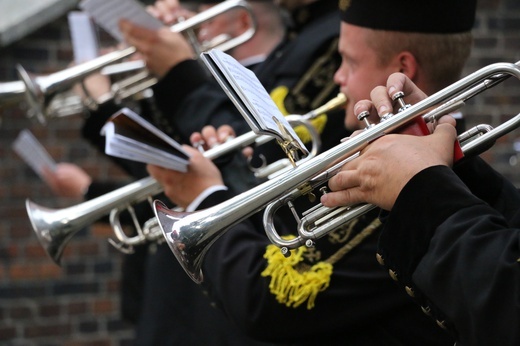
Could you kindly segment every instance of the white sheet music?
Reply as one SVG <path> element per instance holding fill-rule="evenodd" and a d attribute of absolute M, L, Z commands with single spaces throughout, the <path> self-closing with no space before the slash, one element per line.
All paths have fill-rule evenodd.
<path fill-rule="evenodd" d="M 182 146 L 153 125 L 128 108 L 123 108 L 111 117 L 103 127 L 101 131 L 102 135 L 106 136 L 105 154 L 113 156 L 155 165 L 183 172 L 187 172 L 187 167 L 189 163 L 189 156 Z"/>
<path fill-rule="evenodd" d="M 29 130 L 23 129 L 19 134 L 12 145 L 13 150 L 41 177 L 43 176 L 43 172 L 46 167 L 49 170 L 54 171 L 56 167 L 56 163 L 50 155 Z"/>
<path fill-rule="evenodd" d="M 82 10 L 87 12 L 97 24 L 120 42 L 124 41 L 123 37 L 119 29 L 118 24 L 121 19 L 125 18 L 141 26 L 154 30 L 158 29 L 163 26 L 162 22 L 147 12 L 142 4 L 134 0 L 82 0 L 79 5 Z"/>
<path fill-rule="evenodd" d="M 235 59 L 231 56 L 217 49 L 212 49 L 211 51 L 202 54 L 204 63 L 209 62 L 203 57 L 208 55 L 223 73 L 223 75 L 230 84 L 234 91 L 239 95 L 240 99 L 248 109 L 254 119 L 247 119 L 248 114 L 243 114 L 250 125 L 255 119 L 259 128 L 252 127 L 253 131 L 263 130 L 275 134 L 279 134 L 281 130 L 273 118 L 276 118 L 281 125 L 288 131 L 295 140 L 298 141 L 301 147 L 305 149 L 305 146 L 283 115 L 261 83 L 258 78 L 253 72 L 242 65 Z M 216 72 L 209 64 L 208 67 L 215 76 L 219 82 L 221 82 L 215 73 Z"/>
<path fill-rule="evenodd" d="M 261 120 L 265 126 L 275 131 L 279 131 L 277 124 L 274 122 L 273 117 L 284 118 L 280 111 L 271 98 L 254 73 L 240 64 L 237 60 L 219 50 L 213 50 L 210 52 L 219 58 L 215 60 L 221 69 L 225 70 L 229 76 L 231 76 L 240 87 L 241 88 L 237 88 L 237 92 L 241 92 L 247 101 L 248 100 L 261 117 Z"/>
<path fill-rule="evenodd" d="M 68 14 L 68 20 L 71 36 L 74 58 L 76 64 L 91 60 L 98 56 L 99 48 L 97 37 L 92 21 L 87 13 L 78 11 L 73 11 Z"/>

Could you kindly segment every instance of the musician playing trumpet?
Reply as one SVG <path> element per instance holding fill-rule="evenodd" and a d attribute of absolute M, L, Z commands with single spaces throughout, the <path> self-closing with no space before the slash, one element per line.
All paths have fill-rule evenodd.
<path fill-rule="evenodd" d="M 460 345 L 519 345 L 520 304 L 518 298 L 520 290 L 520 251 L 518 246 L 520 234 L 520 196 L 516 188 L 505 178 L 477 158 L 469 158 L 453 167 L 453 146 L 456 136 L 453 119 L 443 117 L 432 134 L 422 137 L 394 134 L 386 135 L 364 148 L 358 158 L 346 164 L 340 173 L 328 181 L 331 192 L 320 198 L 323 204 L 330 207 L 368 201 L 386 210 L 384 226 L 378 245 L 377 257 L 381 264 L 396 273 L 400 286 L 414 292 L 414 299 L 444 327 L 451 331 Z M 404 91 L 408 102 L 415 103 L 425 96 L 406 75 L 392 74 L 385 85 L 374 89 L 371 94 L 371 99 L 358 102 L 355 107 L 356 113 L 369 110 L 382 114 L 393 108 L 391 98 L 397 91 Z"/>
<path fill-rule="evenodd" d="M 256 338 L 295 344 L 328 344 L 381 345 L 393 344 L 414 345 L 453 345 L 455 337 L 444 330 L 417 308 L 405 292 L 398 289 L 393 281 L 374 259 L 381 230 L 378 211 L 347 224 L 343 229 L 317 241 L 315 247 L 294 250 L 288 259 L 282 256 L 278 248 L 271 249 L 257 215 L 232 228 L 218 238 L 207 252 L 202 268 L 204 279 L 202 284 L 217 303 L 241 328 Z M 339 45 L 342 63 L 334 78 L 349 101 L 344 119 L 350 131 L 362 126 L 352 122 L 356 101 L 368 98 L 372 89 L 385 81 L 391 73 L 402 71 L 413 80 L 428 86 L 427 91 L 432 92 L 457 80 L 470 51 L 475 1 L 457 1 L 458 11 L 443 3 L 430 3 L 427 8 L 412 1 L 398 8 L 386 1 L 353 1 L 341 1 L 342 17 Z M 211 162 L 194 153 L 190 174 L 186 175 L 156 167 L 148 166 L 149 173 L 164 185 L 168 197 L 190 209 L 207 207 L 229 198 L 231 194 L 222 181 L 216 182 L 217 190 L 211 193 L 201 185 L 190 183 L 197 181 L 196 175 L 210 171 Z M 442 24 L 421 20 L 426 16 L 443 17 Z M 379 16 L 372 11 L 377 7 L 383 15 Z M 181 188 L 183 196 L 179 196 L 175 190 Z M 299 330 L 290 335 L 286 330 Z"/>
<path fill-rule="evenodd" d="M 124 255 L 121 282 L 121 303 L 123 318 L 136 325 L 135 345 L 169 345 L 178 344 L 201 345 L 264 345 L 243 335 L 225 316 L 220 310 L 214 308 L 211 301 L 204 292 L 185 275 L 180 267 L 174 263 L 174 257 L 165 244 L 146 244 L 132 247 L 133 253 Z M 85 171 L 76 165 L 67 163 L 59 163 L 55 172 L 48 172 L 47 179 L 54 193 L 63 196 L 90 199 L 111 191 L 127 183 L 127 181 L 101 181 L 94 179 Z M 84 85 L 91 98 L 99 102 L 96 110 L 92 109 L 82 128 L 82 135 L 102 153 L 104 153 L 105 139 L 99 133 L 107 118 L 118 111 L 123 106 L 112 100 L 102 102 L 102 96 L 107 95 L 111 87 L 109 79 L 105 76 L 97 74 L 86 77 Z M 236 48 L 243 58 L 250 56 L 255 58 L 253 62 L 258 63 L 283 36 L 284 26 L 277 7 L 268 0 L 256 6 L 262 11 L 262 20 L 252 43 L 255 49 L 241 47 Z M 133 109 L 165 132 L 172 136 L 176 135 L 168 125 L 168 113 L 163 113 L 158 109 L 153 96 L 140 99 L 137 103 L 132 100 L 124 100 L 124 105 Z M 171 67 L 172 59 L 192 59 L 194 55 L 193 50 L 186 40 L 172 33 L 178 40 L 174 42 L 184 47 L 179 52 L 188 52 L 179 57 L 170 47 L 161 47 L 160 54 L 154 55 L 160 61 L 158 63 L 147 55 L 148 68 L 160 76 Z M 185 19 L 191 15 L 174 0 L 159 0 L 147 8 L 151 13 L 164 21 L 165 25 L 171 25 L 178 19 Z M 134 178 L 141 178 L 148 175 L 143 164 L 121 159 L 113 159 Z M 149 203 L 145 202 L 133 206 L 141 224 L 153 216 Z M 153 90 L 162 95 L 170 92 L 168 85 L 159 84 Z M 213 6 L 216 1 L 192 1 L 195 9 L 210 2 Z M 214 22 L 219 24 L 221 29 L 225 29 L 225 20 L 221 19 Z M 212 22 L 205 24 L 206 29 L 213 28 Z M 228 22 L 229 26 L 235 27 L 238 23 Z M 126 225 L 131 223 L 124 219 L 121 221 Z M 169 295 L 175 291 L 175 298 Z M 133 32 L 142 33 L 137 28 Z M 170 33 L 165 26 L 163 31 Z M 161 94 L 163 88 L 168 89 Z M 217 30 L 210 30 L 213 34 Z"/>

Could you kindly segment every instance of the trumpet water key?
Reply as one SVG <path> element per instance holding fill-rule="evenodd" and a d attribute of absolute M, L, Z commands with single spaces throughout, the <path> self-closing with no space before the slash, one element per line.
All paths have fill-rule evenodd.
<path fill-rule="evenodd" d="M 395 132 L 401 127 L 418 117 L 430 123 L 451 109 L 453 104 L 460 105 L 467 99 L 512 76 L 520 80 L 520 71 L 519 64 L 497 63 L 485 67 L 462 79 L 425 99 L 378 123 L 370 126 L 359 134 L 286 172 L 268 181 L 213 207 L 192 213 L 181 213 L 169 210 L 161 201 L 154 201 L 156 215 L 167 242 L 172 251 L 189 276 L 198 284 L 203 281 L 202 265 L 205 254 L 213 243 L 232 226 L 265 208 L 267 213 L 278 208 L 270 206 L 280 200 L 287 201 L 305 194 L 310 191 L 309 186 L 330 179 L 347 160 L 355 159 L 355 155 L 368 144 L 387 133 Z M 330 210 L 335 213 L 334 217 L 321 224 L 328 227 L 310 230 L 306 229 L 293 239 L 285 240 L 275 231 L 274 226 L 269 227 L 273 219 L 271 214 L 264 215 L 264 219 L 267 223 L 266 231 L 270 240 L 281 248 L 295 248 L 306 244 L 312 246 L 312 241 L 335 229 L 338 223 L 342 223 L 374 207 L 363 205 L 343 208 L 339 213 L 336 209 Z M 461 149 L 467 154 L 471 151 L 469 145 L 475 149 L 484 145 L 489 146 L 489 141 L 495 140 L 498 136 L 516 128 L 520 123 L 520 116 L 516 116 L 495 134 L 493 130 L 473 140 Z M 333 222 L 335 218 L 340 218 L 338 222 Z M 323 214 L 318 218 L 323 219 Z"/>

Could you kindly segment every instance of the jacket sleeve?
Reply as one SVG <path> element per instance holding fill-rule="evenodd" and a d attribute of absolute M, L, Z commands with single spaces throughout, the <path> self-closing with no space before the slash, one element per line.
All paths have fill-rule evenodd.
<path fill-rule="evenodd" d="M 519 197 L 516 189 L 501 177 L 492 175 L 490 180 L 483 179 L 478 187 L 468 183 L 474 190 L 476 194 L 489 200 L 489 204 L 475 196 L 453 171 L 446 167 L 438 166 L 426 169 L 415 176 L 404 188 L 387 220 L 380 240 L 378 252 L 387 267 L 393 270 L 402 285 L 414 290 L 417 302 L 430 312 L 438 324 L 450 330 L 462 345 L 487 345 L 491 344 L 516 345 L 520 343 L 520 261 Z"/>
<path fill-rule="evenodd" d="M 227 124 L 233 127 L 238 135 L 251 130 L 241 115 L 222 89 L 203 67 L 196 60 L 189 60 L 181 63 L 170 70 L 153 88 L 154 96 L 160 111 L 167 119 L 171 128 L 172 136 L 178 141 L 189 144 L 189 138 L 192 133 L 200 130 L 206 125 L 217 127 Z"/>
<path fill-rule="evenodd" d="M 269 289 L 270 279 L 261 275 L 267 265 L 264 255 L 269 242 L 265 234 L 261 220 L 261 215 L 255 215 L 224 232 L 209 249 L 203 262 L 204 285 L 212 298 L 228 316 L 249 336 L 263 341 L 282 342 L 301 342 L 310 344 L 328 343 L 327 337 L 348 334 L 353 344 L 365 345 L 386 343 L 389 339 L 367 341 L 355 339 L 387 336 L 404 327 L 403 334 L 409 335 L 410 340 L 424 340 L 426 335 L 431 338 L 431 344 L 441 344 L 438 338 L 444 338 L 438 334 L 432 335 L 430 328 L 437 329 L 393 282 L 374 259 L 377 237 L 374 233 L 335 265 L 329 287 L 317 295 L 315 307 L 309 310 L 304 304 L 294 308 L 278 302 Z M 389 311 L 401 311 L 389 318 Z M 410 310 L 404 308 L 409 304 Z M 295 336 L 294 330 L 298 330 Z"/>

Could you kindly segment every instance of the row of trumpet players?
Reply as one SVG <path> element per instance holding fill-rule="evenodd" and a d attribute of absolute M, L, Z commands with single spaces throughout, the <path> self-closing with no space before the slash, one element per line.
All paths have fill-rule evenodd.
<path fill-rule="evenodd" d="M 145 291 L 148 304 L 139 320 L 138 341 L 148 333 L 157 340 L 170 340 L 160 327 L 180 318 L 170 309 L 182 287 L 191 287 L 189 297 L 182 304 L 208 299 L 178 270 L 184 270 L 196 283 L 201 283 L 222 313 L 215 319 L 240 336 L 224 342 L 254 343 L 249 337 L 268 343 L 342 343 L 347 335 L 353 344 L 423 344 L 440 345 L 493 339 L 502 330 L 466 333 L 465 325 L 421 291 L 425 289 L 403 278 L 404 291 L 393 280 L 403 280 L 392 271 L 391 276 L 374 260 L 379 238 L 383 231 L 378 209 L 372 204 L 336 208 L 331 194 L 324 194 L 330 208 L 320 206 L 298 215 L 309 202 L 295 198 L 305 196 L 315 200 L 314 191 L 324 186 L 343 166 L 360 162 L 355 157 L 366 145 L 412 121 L 436 122 L 440 116 L 461 106 L 466 99 L 511 75 L 520 78 L 519 67 L 514 64 L 497 64 L 458 81 L 463 65 L 469 54 L 475 4 L 469 2 L 439 29 L 418 22 L 403 30 L 391 21 L 379 32 L 360 8 L 371 4 L 357 4 L 341 9 L 341 24 L 336 2 L 318 0 L 292 9 L 295 23 L 310 29 L 293 33 L 273 50 L 266 60 L 253 69 L 273 98 L 286 113 L 301 114 L 299 124 L 311 122 L 318 136 L 308 127 L 299 132 L 319 143 L 320 154 L 268 176 L 267 181 L 261 184 L 250 170 L 252 164 L 243 158 L 240 148 L 259 138 L 248 130 L 234 106 L 193 59 L 189 47 L 179 35 L 172 34 L 169 42 L 177 48 L 175 62 L 153 87 L 154 104 L 162 113 L 154 119 L 182 143 L 201 143 L 207 151 L 202 154 L 193 149 L 188 174 L 148 165 L 145 172 L 151 175 L 113 192 L 60 212 L 45 210 L 28 201 L 27 206 L 35 231 L 55 261 L 59 261 L 64 247 L 79 226 L 110 212 L 115 231 L 127 252 L 135 245 L 152 240 L 161 243 L 150 261 L 149 273 L 156 273 L 164 296 Z M 173 203 L 168 206 L 156 202 L 153 207 L 156 217 L 132 238 L 124 237 L 118 217 L 121 206 L 161 192 Z M 148 68 L 154 69 L 153 57 L 166 34 L 163 30 L 154 33 L 126 22 L 121 25 L 129 44 L 143 52 Z M 400 71 L 410 79 L 401 79 L 404 93 L 378 110 L 384 122 L 363 101 L 377 85 L 385 85 L 390 73 Z M 517 120 L 502 129 L 462 145 L 473 132 L 459 138 L 462 154 L 471 155 L 486 143 L 515 128 Z M 439 50 L 438 38 L 429 34 L 438 33 L 447 50 L 443 53 L 400 48 L 403 35 L 410 35 L 422 32 L 416 46 Z M 253 161 L 261 157 L 273 161 L 282 155 L 276 144 L 270 142 L 254 149 Z M 383 53 L 376 48 L 385 46 L 395 48 L 395 59 L 382 64 L 376 57 Z M 419 101 L 411 80 L 432 96 L 410 107 L 402 100 Z M 186 338 L 191 332 L 197 343 L 205 342 L 195 323 L 180 331 Z M 181 321 L 210 319 L 210 313 L 192 313 Z M 313 324 L 311 328 L 288 334 L 288 325 Z M 456 60 L 449 66 L 435 63 L 446 55 Z M 346 96 L 346 101 L 325 103 L 339 92 Z M 429 303 L 427 310 L 434 318 L 424 316 L 417 304 Z M 385 13 L 398 18 L 404 14 L 390 6 Z M 353 131 L 366 125 L 367 130 L 342 142 Z M 236 140 L 212 147 L 232 134 Z M 203 323 L 204 330 L 211 338 L 221 334 L 219 330 L 209 332 Z M 170 212 L 172 205 L 181 206 L 184 212 Z M 476 158 L 471 164 L 490 169 Z M 423 59 L 421 54 L 439 57 L 433 61 Z M 108 104 L 101 104 L 97 111 L 109 111 Z M 298 16 L 304 8 L 311 19 Z M 412 11 L 421 11 L 420 6 L 409 4 Z M 262 220 L 257 213 L 265 208 L 266 212 Z M 185 213 L 196 209 L 206 209 L 194 214 Z M 430 61 L 432 70 L 420 64 Z M 228 316 L 240 327 L 228 324 Z M 342 187 L 340 179 L 330 186 Z M 345 110 L 334 112 L 339 103 Z M 235 152 L 220 150 L 227 145 Z M 66 215 L 76 215 L 72 223 Z M 177 268 L 173 255 L 182 266 Z M 315 20 L 323 25 L 314 27 Z M 297 233 L 293 239 L 285 237 Z M 297 215 L 294 221 L 288 215 Z"/>
<path fill-rule="evenodd" d="M 126 253 L 122 282 L 138 283 L 127 287 L 122 287 L 122 313 L 124 318 L 135 323 L 136 332 L 135 343 L 144 345 L 185 343 L 205 345 L 217 342 L 222 343 L 249 344 L 251 339 L 246 337 L 219 311 L 214 308 L 211 301 L 203 293 L 184 273 L 181 268 L 170 267 L 176 259 L 165 244 L 153 250 L 156 240 L 118 245 Z M 121 82 L 110 86 L 106 77 L 112 77 L 114 68 L 124 68 L 124 75 L 133 74 L 132 70 L 126 68 L 128 61 L 114 66 L 114 62 L 128 55 L 128 49 L 107 54 L 93 60 L 47 76 L 28 77 L 23 80 L 29 85 L 24 91 L 36 91 L 32 107 L 44 122 L 68 120 L 63 117 L 56 120 L 53 111 L 55 101 L 59 101 L 72 85 L 82 81 L 91 99 L 96 99 L 96 105 L 84 108 L 83 99 L 78 108 L 88 113 L 81 131 L 88 142 L 104 153 L 104 138 L 99 135 L 100 129 L 108 118 L 123 106 L 130 107 L 172 136 L 171 126 L 150 94 L 163 89 L 163 98 L 170 100 L 175 91 L 169 91 L 169 80 L 164 80 L 166 85 L 140 91 L 127 89 L 130 98 L 119 97 L 97 97 L 120 89 Z M 205 1 L 195 5 L 201 9 L 201 13 L 190 18 L 183 12 L 184 21 L 173 24 L 172 31 L 196 31 L 204 41 L 202 34 L 218 36 L 220 31 L 230 35 L 243 34 L 241 40 L 250 40 L 245 46 L 235 43 L 236 47 L 219 46 L 224 50 L 233 49 L 233 55 L 241 60 L 248 51 L 251 55 L 250 64 L 261 62 L 265 56 L 261 51 L 274 46 L 282 39 L 285 25 L 279 8 L 270 2 L 258 2 L 230 1 L 220 4 Z M 129 181 L 100 181 L 75 164 L 59 163 L 55 172 L 49 172 L 46 180 L 57 194 L 90 200 L 125 184 Z M 124 160 L 116 161 L 128 174 L 129 178 L 138 179 L 149 176 L 144 165 Z M 181 83 L 191 82 L 190 88 L 207 83 L 215 89 L 208 81 L 207 71 L 201 70 L 198 76 L 185 75 Z M 142 203 L 134 208 L 138 217 L 137 226 L 153 216 L 150 206 Z M 183 306 L 170 297 L 168 290 L 177 287 L 185 294 Z M 85 221 L 80 228 L 84 228 L 109 214 L 110 210 L 102 215 L 83 215 Z M 190 47 L 187 71 L 194 65 L 199 65 L 191 42 L 185 48 Z M 53 239 L 60 236 L 55 228 L 46 227 L 44 237 Z M 145 75 L 158 79 L 159 73 L 148 63 Z M 161 187 L 145 189 L 143 198 L 157 194 Z M 172 5 L 171 1 L 159 1 L 153 9 L 159 11 L 165 5 Z M 69 210 L 68 217 L 79 217 L 80 210 Z M 124 214 L 121 221 L 126 232 L 129 226 Z M 79 229 L 64 236 L 68 239 L 73 239 Z M 157 293 L 155 289 L 162 280 L 163 291 Z M 196 320 L 201 321 L 206 327 L 203 333 Z M 199 126 L 201 122 L 190 122 L 193 130 Z M 263 25 L 256 27 L 255 19 L 262 20 Z M 112 207 L 124 209 L 117 201 Z M 54 239 L 48 250 L 52 252 L 55 245 Z M 174 329 L 165 327 L 172 324 L 180 327 Z M 140 80 L 141 71 L 137 71 L 136 79 Z M 186 320 L 180 322 L 181 316 L 189 316 Z M 71 221 L 68 226 L 75 227 L 75 221 Z M 258 14 L 252 19 L 252 11 Z M 64 110 L 63 103 L 57 109 Z M 138 316 L 134 311 L 142 311 Z M 170 15 L 177 15 L 177 10 Z M 18 69 L 23 76 L 23 69 Z M 220 96 L 227 103 L 227 98 Z"/>

